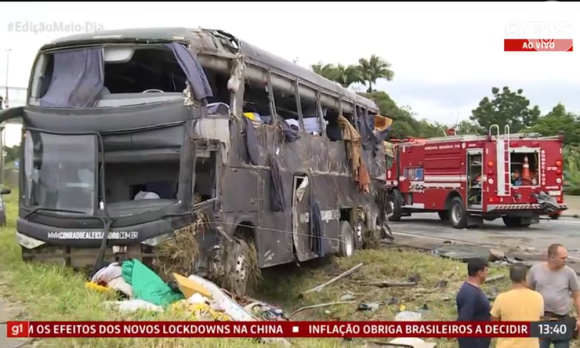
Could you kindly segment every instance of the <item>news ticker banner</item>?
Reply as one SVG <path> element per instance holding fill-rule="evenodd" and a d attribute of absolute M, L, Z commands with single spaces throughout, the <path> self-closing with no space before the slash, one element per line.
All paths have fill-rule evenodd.
<path fill-rule="evenodd" d="M 573 39 L 520 39 L 512 38 L 510 39 L 504 39 L 504 51 L 508 52 L 573 52 Z"/>
<path fill-rule="evenodd" d="M 564 324 L 553 322 L 384 322 L 294 322 L 287 321 L 263 322 L 153 322 L 142 321 L 130 322 L 15 322 L 7 322 L 7 338 L 14 338 L 139 338 L 174 337 L 195 338 L 235 338 L 252 337 L 271 338 L 276 337 L 293 338 L 319 337 L 330 338 L 364 338 L 415 337 L 426 338 L 431 337 L 442 338 L 465 337 L 569 337 L 573 330 Z"/>

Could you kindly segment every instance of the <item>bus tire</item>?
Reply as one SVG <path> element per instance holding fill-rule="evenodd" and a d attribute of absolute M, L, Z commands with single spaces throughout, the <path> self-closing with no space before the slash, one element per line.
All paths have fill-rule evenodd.
<path fill-rule="evenodd" d="M 402 206 L 401 208 L 402 196 L 398 190 L 394 190 L 389 193 L 387 200 L 387 215 L 389 221 L 400 221 L 402 214 Z"/>
<path fill-rule="evenodd" d="M 353 230 L 354 246 L 355 250 L 364 249 L 364 240 L 365 226 L 368 222 L 367 218 L 362 216 L 362 212 L 360 211 L 365 211 L 365 209 L 359 207 L 351 210 L 350 216 L 351 226 Z M 366 213 L 363 214 L 367 215 Z"/>
<path fill-rule="evenodd" d="M 340 241 L 338 253 L 338 257 L 344 257 L 346 258 L 354 256 L 355 246 L 354 232 L 351 225 L 348 221 L 340 221 L 339 223 Z"/>
<path fill-rule="evenodd" d="M 465 206 L 461 197 L 456 197 L 451 200 L 449 210 L 449 220 L 453 228 L 458 229 L 462 229 L 467 228 L 468 219 L 467 218 L 467 213 L 465 209 Z"/>
<path fill-rule="evenodd" d="M 246 296 L 256 285 L 261 276 L 259 266 L 257 263 L 257 255 L 253 240 L 241 238 L 233 236 L 231 241 L 224 241 L 220 247 L 211 251 L 209 258 L 208 279 L 219 285 L 221 287 L 238 296 Z M 240 230 L 247 229 L 247 226 L 238 226 L 235 233 Z"/>

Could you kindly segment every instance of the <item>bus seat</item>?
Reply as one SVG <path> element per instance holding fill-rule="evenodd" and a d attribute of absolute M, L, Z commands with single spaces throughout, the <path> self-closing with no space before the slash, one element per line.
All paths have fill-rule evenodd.
<path fill-rule="evenodd" d="M 320 126 L 318 117 L 315 116 L 311 117 L 305 116 L 303 120 L 304 122 L 304 127 L 306 132 L 309 133 L 316 133 L 320 134 L 321 132 L 321 126 Z"/>
<path fill-rule="evenodd" d="M 263 121 L 259 114 L 255 112 L 244 112 L 243 115 L 249 119 L 254 122 L 261 123 L 263 123 Z"/>
<path fill-rule="evenodd" d="M 295 128 L 297 130 L 301 129 L 300 128 L 298 120 L 292 119 L 285 119 L 286 123 L 292 128 Z"/>
<path fill-rule="evenodd" d="M 230 113 L 230 108 L 228 104 L 221 102 L 214 102 L 216 103 L 211 103 L 207 104 L 207 109 L 210 114 L 214 114 L 229 115 Z"/>

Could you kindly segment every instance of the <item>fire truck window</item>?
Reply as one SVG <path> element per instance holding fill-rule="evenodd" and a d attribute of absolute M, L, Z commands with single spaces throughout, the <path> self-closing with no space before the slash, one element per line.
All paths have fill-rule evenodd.
<path fill-rule="evenodd" d="M 416 169 L 416 179 L 419 180 L 423 180 L 423 168 L 421 167 Z"/>
<path fill-rule="evenodd" d="M 512 152 L 510 155 L 511 179 L 512 177 L 511 184 L 514 186 L 535 186 L 539 185 L 539 178 L 541 173 L 539 173 L 539 153 L 536 151 L 523 153 L 517 152 Z"/>
<path fill-rule="evenodd" d="M 409 180 L 414 181 L 418 181 L 423 180 L 423 168 L 421 167 L 417 167 L 413 168 L 408 168 L 404 169 L 404 176 Z"/>
<path fill-rule="evenodd" d="M 482 202 L 482 188 L 481 184 L 482 164 L 482 155 L 478 154 L 468 154 L 468 161 L 469 164 L 468 169 L 468 182 L 467 180 L 468 188 L 468 203 L 471 205 L 480 205 Z"/>

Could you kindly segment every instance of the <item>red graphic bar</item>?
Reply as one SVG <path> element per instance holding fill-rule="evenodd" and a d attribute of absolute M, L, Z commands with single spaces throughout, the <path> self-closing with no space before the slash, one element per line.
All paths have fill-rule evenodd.
<path fill-rule="evenodd" d="M 129 338 L 170 337 L 212 337 L 216 338 L 227 337 L 297 338 L 302 337 L 347 337 L 351 338 L 360 337 L 388 338 L 395 337 L 531 337 L 531 323 L 527 322 L 366 322 L 300 322 L 282 321 L 266 322 L 262 321 L 246 322 L 150 322 L 143 321 L 130 322 L 7 322 L 7 337 L 54 338 L 81 338 L 85 337 L 100 338 L 122 337 Z"/>
<path fill-rule="evenodd" d="M 546 51 L 557 52 L 573 52 L 573 39 L 504 39 L 504 52 L 527 52 L 529 51 L 534 52 Z"/>

